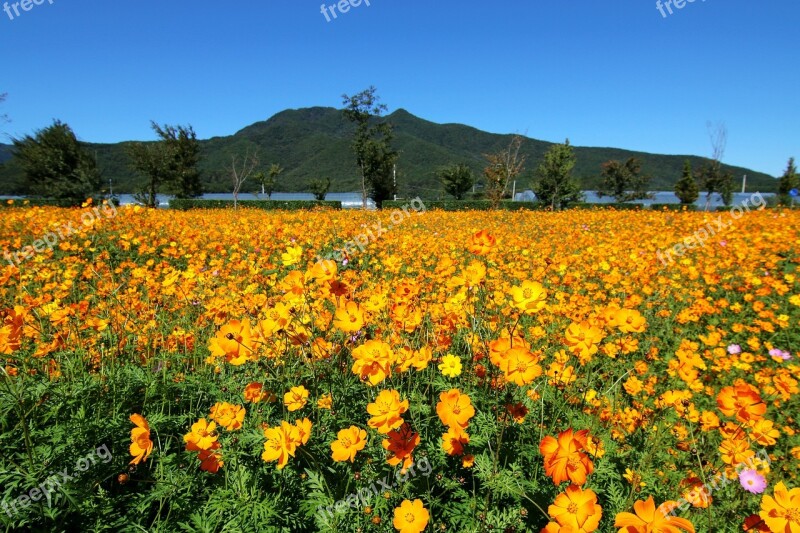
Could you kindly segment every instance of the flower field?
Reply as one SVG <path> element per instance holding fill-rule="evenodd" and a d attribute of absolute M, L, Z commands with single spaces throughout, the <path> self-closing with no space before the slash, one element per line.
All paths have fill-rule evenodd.
<path fill-rule="evenodd" d="M 0 522 L 7 531 L 152 531 L 523 532 L 705 532 L 763 531 L 800 533 L 800 409 L 797 352 L 800 348 L 800 276 L 797 272 L 800 213 L 768 209 L 741 214 L 596 210 L 548 212 L 352 212 L 168 211 L 123 207 L 88 220 L 83 209 L 9 207 L 0 210 L 0 243 L 6 252 L 0 273 L 0 369 Z M 720 218 L 724 230 L 700 243 L 689 238 Z M 71 227 L 54 245 L 34 246 L 54 228 Z M 663 254 L 686 242 L 681 254 Z"/>

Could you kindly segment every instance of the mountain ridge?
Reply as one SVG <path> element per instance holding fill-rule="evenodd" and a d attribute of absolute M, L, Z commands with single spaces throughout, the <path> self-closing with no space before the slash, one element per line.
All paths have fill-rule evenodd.
<path fill-rule="evenodd" d="M 280 163 L 286 170 L 278 179 L 276 190 L 287 192 L 307 191 L 311 179 L 329 177 L 332 183 L 331 192 L 357 191 L 360 183 L 350 146 L 353 127 L 345 118 L 342 110 L 319 106 L 285 110 L 241 128 L 232 135 L 212 137 L 201 141 L 203 184 L 206 192 L 231 192 L 228 174 L 231 156 L 257 150 L 264 170 L 272 163 Z M 393 145 L 400 153 L 398 164 L 398 187 L 401 195 L 439 196 L 443 192 L 435 177 L 436 168 L 451 163 L 467 163 L 480 179 L 484 163 L 483 155 L 506 147 L 513 134 L 489 133 L 472 126 L 456 123 L 439 124 L 416 116 L 400 107 L 385 117 L 393 124 L 395 135 Z M 585 190 L 593 190 L 599 185 L 601 164 L 611 159 L 640 158 L 643 172 L 652 176 L 649 190 L 671 190 L 681 174 L 684 161 L 688 158 L 696 169 L 708 159 L 700 156 L 655 154 L 612 147 L 575 147 L 577 162 L 574 173 Z M 106 181 L 111 179 L 115 192 L 132 193 L 143 180 L 130 170 L 125 149 L 133 140 L 118 143 L 85 143 L 88 149 L 95 152 Z M 0 144 L 0 194 L 18 194 L 24 192 L 22 173 L 17 163 L 9 159 L 12 146 Z M 521 152 L 526 158 L 526 170 L 518 180 L 518 190 L 529 187 L 535 168 L 552 143 L 525 136 Z M 772 193 L 778 183 L 773 176 L 742 167 L 723 165 L 738 179 L 747 174 L 749 188 Z M 254 182 L 247 182 L 242 192 L 255 191 L 259 186 Z"/>

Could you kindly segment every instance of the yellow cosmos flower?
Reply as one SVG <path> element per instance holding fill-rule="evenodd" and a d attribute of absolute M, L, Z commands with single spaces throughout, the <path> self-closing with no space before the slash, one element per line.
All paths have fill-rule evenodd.
<path fill-rule="evenodd" d="M 538 282 L 524 281 L 520 286 L 516 286 L 511 289 L 512 302 L 513 307 L 523 313 L 532 315 L 544 309 L 546 303 L 547 293 L 543 286 Z"/>
<path fill-rule="evenodd" d="M 285 393 L 284 398 L 284 404 L 290 412 L 297 411 L 305 407 L 307 403 L 309 395 L 309 391 L 302 385 L 297 387 L 292 387 L 289 392 Z"/>
<path fill-rule="evenodd" d="M 454 378 L 460 375 L 462 371 L 462 363 L 460 358 L 452 354 L 448 354 L 442 358 L 442 362 L 438 366 L 439 369 L 444 376 Z"/>

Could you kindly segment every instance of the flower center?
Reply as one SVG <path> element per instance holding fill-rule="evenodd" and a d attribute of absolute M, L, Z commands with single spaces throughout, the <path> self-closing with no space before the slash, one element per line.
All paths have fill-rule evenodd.
<path fill-rule="evenodd" d="M 795 523 L 800 525 L 800 509 L 793 509 L 795 508 L 787 510 L 784 516 L 787 521 Z"/>
<path fill-rule="evenodd" d="M 578 508 L 577 504 L 573 503 L 570 503 L 567 509 L 570 514 L 577 514 Z"/>
<path fill-rule="evenodd" d="M 528 288 L 527 288 L 523 290 L 523 297 L 526 299 L 531 299 L 533 295 L 532 290 Z"/>
<path fill-rule="evenodd" d="M 405 516 L 405 520 L 409 523 L 413 523 L 415 519 L 414 514 L 410 513 L 407 513 Z"/>

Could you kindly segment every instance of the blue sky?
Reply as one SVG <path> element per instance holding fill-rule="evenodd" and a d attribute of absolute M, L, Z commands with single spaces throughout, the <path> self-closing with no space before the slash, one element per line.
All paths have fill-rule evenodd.
<path fill-rule="evenodd" d="M 494 133 L 520 132 L 539 139 L 589 146 L 610 146 L 658 153 L 710 155 L 707 121 L 727 124 L 729 141 L 724 161 L 779 175 L 790 156 L 800 157 L 800 77 L 798 73 L 800 5 L 794 0 L 697 0 L 662 16 L 654 0 L 571 1 L 513 0 L 373 0 L 327 21 L 321 12 L 321 0 L 252 0 L 217 2 L 202 0 L 48 0 L 16 15 L 10 1 L 11 16 L 0 10 L 0 93 L 8 92 L 8 101 L 0 107 L 14 121 L 0 129 L 15 137 L 45 126 L 54 118 L 68 122 L 83 141 L 102 142 L 153 138 L 148 122 L 192 124 L 201 138 L 227 135 L 289 107 L 341 106 L 341 96 L 375 85 L 390 111 L 401 107 L 429 121 L 465 123 Z"/>

